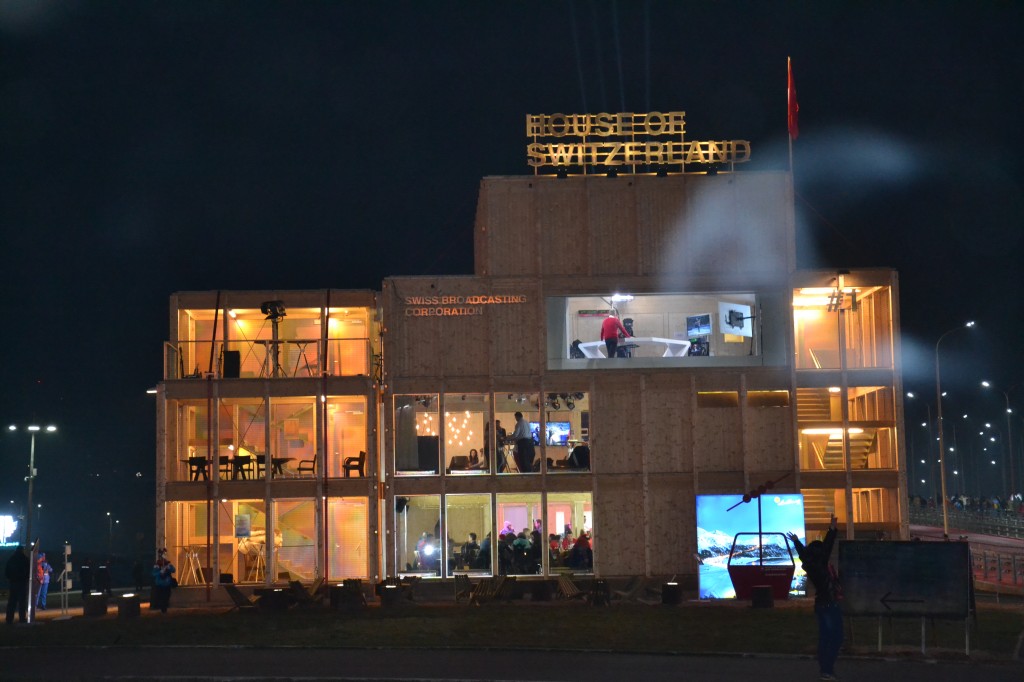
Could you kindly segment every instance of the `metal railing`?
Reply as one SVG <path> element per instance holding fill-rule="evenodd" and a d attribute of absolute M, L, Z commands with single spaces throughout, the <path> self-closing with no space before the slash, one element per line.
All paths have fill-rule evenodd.
<path fill-rule="evenodd" d="M 370 374 L 373 360 L 369 338 L 331 338 L 326 341 L 326 353 L 321 352 L 322 341 L 318 339 L 285 339 L 229 340 L 226 347 L 229 351 L 238 353 L 237 361 L 225 359 L 223 341 L 181 341 L 164 343 L 164 379 L 205 378 L 211 374 L 215 378 L 294 378 L 328 376 L 354 376 Z"/>
<path fill-rule="evenodd" d="M 947 512 L 949 526 L 961 530 L 988 535 L 1019 539 L 1024 539 L 1024 516 L 1012 511 L 985 511 L 977 512 L 949 508 Z M 911 507 L 909 515 L 911 523 L 919 525 L 927 525 L 943 528 L 943 516 L 941 508 L 929 508 Z"/>

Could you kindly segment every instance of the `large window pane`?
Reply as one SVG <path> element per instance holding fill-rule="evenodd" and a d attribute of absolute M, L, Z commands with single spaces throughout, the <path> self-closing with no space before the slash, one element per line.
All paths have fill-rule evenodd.
<path fill-rule="evenodd" d="M 444 551 L 440 528 L 440 495 L 420 495 L 422 496 L 395 497 L 397 564 L 400 575 L 413 575 L 425 577 L 440 577 Z"/>
<path fill-rule="evenodd" d="M 425 394 L 421 395 L 395 395 L 394 426 L 395 469 L 398 474 L 414 475 L 437 474 L 439 469 L 440 445 L 440 425 L 438 411 L 438 394 Z"/>
<path fill-rule="evenodd" d="M 368 499 L 354 497 L 352 498 L 328 498 L 327 505 L 328 575 L 332 581 L 347 578 L 368 578 L 368 540 L 369 534 Z"/>
<path fill-rule="evenodd" d="M 444 399 L 445 418 L 444 423 L 444 459 L 446 463 L 446 472 L 451 475 L 466 475 L 481 474 L 489 472 L 490 400 L 488 394 L 463 394 L 445 394 Z"/>
<path fill-rule="evenodd" d="M 592 494 L 588 492 L 578 493 L 549 493 L 547 497 L 547 512 L 545 537 L 547 541 L 550 573 L 587 573 L 593 571 Z"/>
<path fill-rule="evenodd" d="M 545 403 L 546 409 L 545 434 L 543 446 L 549 472 L 578 472 L 590 470 L 591 449 L 589 442 L 589 395 L 585 392 L 552 393 L 547 395 Z"/>
<path fill-rule="evenodd" d="M 169 557 L 177 569 L 176 577 L 181 585 L 196 585 L 208 581 L 212 575 L 211 563 L 207 540 L 209 532 L 212 541 L 213 527 L 208 528 L 208 506 L 206 501 L 200 502 L 177 502 L 168 505 L 166 545 L 169 551 Z"/>
<path fill-rule="evenodd" d="M 313 500 L 289 500 L 285 499 L 272 502 L 275 514 L 274 535 L 274 575 L 280 581 L 292 580 L 311 581 L 316 577 L 316 538 L 315 505 Z"/>
<path fill-rule="evenodd" d="M 498 452 L 496 463 L 498 473 L 522 474 L 538 472 L 540 463 L 538 448 L 540 444 L 539 394 L 514 392 L 495 394 L 495 429 Z M 520 438 L 515 435 L 518 426 Z"/>
<path fill-rule="evenodd" d="M 218 465 L 221 478 L 237 480 L 248 480 L 256 478 L 263 473 L 262 462 L 267 449 L 266 444 L 266 404 L 264 400 L 254 398 L 221 400 L 218 412 Z"/>
<path fill-rule="evenodd" d="M 492 545 L 491 495 L 487 494 L 446 495 L 446 515 L 447 537 L 450 551 L 447 563 L 449 577 L 456 572 L 478 575 L 491 575 Z"/>
<path fill-rule="evenodd" d="M 272 400 L 271 417 L 271 473 L 276 476 L 294 475 L 301 461 L 313 458 L 317 444 L 315 400 L 312 396 L 300 398 L 276 398 Z M 257 474 L 262 478 L 265 474 L 265 458 L 263 449 L 258 449 L 257 454 Z"/>
<path fill-rule="evenodd" d="M 366 398 L 361 396 L 330 397 L 327 402 L 327 468 L 329 477 L 364 477 L 368 475 L 370 463 L 364 457 L 360 466 L 360 454 L 367 452 L 367 407 Z"/>
<path fill-rule="evenodd" d="M 502 575 L 529 575 L 541 573 L 545 545 L 540 494 L 498 494 L 497 499 L 497 519 L 499 523 L 497 556 L 498 560 L 498 573 Z"/>
<path fill-rule="evenodd" d="M 223 500 L 217 504 L 220 512 L 221 551 L 220 555 L 221 571 L 233 573 L 236 582 L 260 583 L 266 579 L 267 559 L 267 528 L 265 506 L 263 500 Z M 271 547 L 279 546 L 276 538 Z M 224 571 L 227 566 L 230 570 Z"/>

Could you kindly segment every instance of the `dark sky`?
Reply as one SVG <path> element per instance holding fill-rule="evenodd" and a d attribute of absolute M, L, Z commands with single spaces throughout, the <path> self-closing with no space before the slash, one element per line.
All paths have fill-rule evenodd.
<path fill-rule="evenodd" d="M 1021 212 L 1024 7 L 1012 2 L 565 2 L 193 2 L 5 0 L 0 6 L 0 250 L 5 310 L 0 418 L 5 423 L 54 422 L 61 432 L 37 439 L 39 528 L 47 546 L 68 538 L 87 548 L 103 549 L 108 541 L 107 511 L 121 520 L 113 544 L 122 554 L 152 547 L 154 404 L 144 391 L 161 380 L 162 343 L 168 338 L 168 296 L 175 291 L 265 288 L 377 288 L 387 275 L 464 274 L 472 272 L 472 224 L 481 176 L 527 174 L 524 114 L 685 110 L 689 139 L 746 139 L 752 142 L 753 168 L 786 168 L 786 56 L 792 56 L 800 106 L 800 136 L 794 145 L 799 267 L 892 266 L 900 271 L 907 386 L 934 396 L 934 342 L 944 332 L 973 317 L 979 326 L 943 340 L 943 372 L 952 395 L 946 410 L 1002 421 L 1003 395 L 981 394 L 976 382 L 988 376 L 1006 390 L 1021 382 Z M 0 514 L 24 504 L 28 437 L 5 432 L 0 442 Z M 922 399 L 907 406 L 910 419 L 924 418 Z M 1009 397 L 1024 404 L 1024 390 Z"/>

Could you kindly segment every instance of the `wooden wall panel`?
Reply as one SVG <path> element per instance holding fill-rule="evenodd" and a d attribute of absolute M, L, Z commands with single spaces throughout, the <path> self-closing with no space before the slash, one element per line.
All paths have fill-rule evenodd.
<path fill-rule="evenodd" d="M 636 273 L 639 244 L 632 236 L 632 227 L 637 221 L 637 195 L 631 178 L 604 179 L 608 182 L 593 182 L 587 185 L 587 224 L 583 226 L 586 238 L 574 247 L 588 255 L 590 275 L 607 275 Z"/>
<path fill-rule="evenodd" d="M 487 312 L 490 342 L 490 359 L 493 376 L 525 376 L 536 377 L 541 373 L 543 364 L 546 360 L 545 333 L 546 316 L 539 283 L 535 280 L 519 280 L 503 282 L 499 280 L 493 283 L 492 291 L 493 295 L 508 295 L 521 294 L 527 296 L 527 303 L 514 305 L 493 305 Z M 464 348 L 454 344 L 452 352 L 464 352 Z"/>
<path fill-rule="evenodd" d="M 684 253 L 687 237 L 684 219 L 688 200 L 686 190 L 688 179 L 684 176 L 676 176 L 668 178 L 636 178 L 638 191 L 637 206 L 637 222 L 635 228 L 636 241 L 639 247 L 636 269 L 639 274 L 652 274 L 669 271 L 692 271 L 685 263 L 671 257 L 673 245 L 680 245 Z"/>
<path fill-rule="evenodd" d="M 486 193 L 481 195 L 481 200 L 486 198 L 488 204 L 484 220 L 489 243 L 487 272 L 483 273 L 493 276 L 517 275 L 522 276 L 536 275 L 539 271 L 541 243 L 538 238 L 537 225 L 534 215 L 535 193 L 530 178 L 501 178 L 499 183 L 492 179 L 485 179 Z"/>
<path fill-rule="evenodd" d="M 587 195 L 573 185 L 579 184 L 574 178 L 557 183 L 541 183 L 535 185 L 531 199 L 536 202 L 534 212 L 536 217 L 542 268 L 545 273 L 577 275 L 586 275 L 589 257 L 588 210 Z"/>
<path fill-rule="evenodd" d="M 730 407 L 721 408 L 711 407 L 698 407 L 694 419 L 694 436 L 693 440 L 694 456 L 694 468 L 698 471 L 743 471 L 742 442 L 742 428 L 739 409 Z"/>
<path fill-rule="evenodd" d="M 598 492 L 595 496 L 595 547 L 599 547 L 595 559 L 599 566 L 600 574 L 605 576 L 640 575 L 645 574 L 645 547 L 644 516 L 642 502 L 642 480 L 636 476 L 599 476 Z"/>
<path fill-rule="evenodd" d="M 742 471 L 709 471 L 699 473 L 697 480 L 697 494 L 744 494 L 749 490 L 749 486 Z M 764 481 L 755 481 L 754 486 L 758 485 Z"/>
<path fill-rule="evenodd" d="M 697 569 L 693 555 L 696 550 L 696 537 L 694 531 L 696 527 L 694 485 L 693 477 L 688 475 L 660 475 L 649 479 L 649 539 L 649 570 L 652 575 L 665 575 L 695 573 Z"/>
<path fill-rule="evenodd" d="M 745 424 L 747 456 L 746 468 L 760 470 L 784 469 L 789 470 L 795 466 L 791 413 L 792 407 L 748 407 L 745 411 Z"/>
<path fill-rule="evenodd" d="M 648 465 L 648 473 L 653 475 L 665 472 L 692 472 L 694 467 L 692 444 L 692 401 L 691 382 L 684 376 L 654 375 L 644 377 L 643 394 L 643 443 Z"/>
<path fill-rule="evenodd" d="M 635 377 L 597 377 L 591 404 L 591 422 L 590 427 L 593 471 L 604 474 L 615 473 L 635 473 L 642 470 L 643 450 L 640 427 L 641 419 L 640 381 Z"/>

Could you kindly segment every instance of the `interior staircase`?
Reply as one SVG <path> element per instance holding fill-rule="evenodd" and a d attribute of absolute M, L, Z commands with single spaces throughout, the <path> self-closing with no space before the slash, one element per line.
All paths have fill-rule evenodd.
<path fill-rule="evenodd" d="M 827 389 L 811 388 L 798 388 L 796 393 L 798 422 L 827 422 L 832 421 L 830 399 Z"/>
<path fill-rule="evenodd" d="M 835 514 L 835 501 L 833 489 L 802 489 L 802 493 L 804 497 L 804 515 L 806 524 L 828 524 L 832 515 Z"/>

